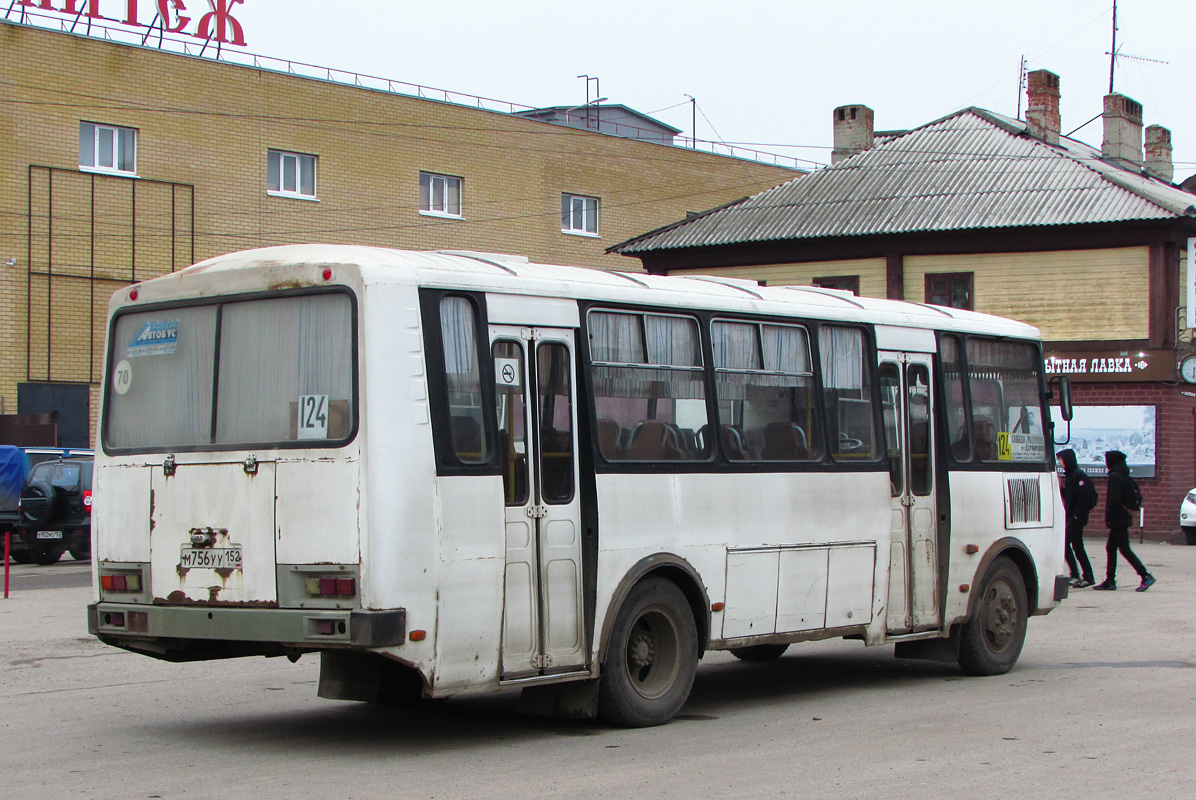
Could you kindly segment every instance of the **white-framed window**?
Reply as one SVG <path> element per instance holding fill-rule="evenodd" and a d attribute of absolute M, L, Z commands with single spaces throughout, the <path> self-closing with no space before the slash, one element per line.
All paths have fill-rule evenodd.
<path fill-rule="evenodd" d="M 306 199 L 316 199 L 316 156 L 270 149 L 268 153 L 267 175 L 268 181 L 268 194 Z"/>
<path fill-rule="evenodd" d="M 132 175 L 136 174 L 136 157 L 137 129 L 87 122 L 79 122 L 79 165 L 82 170 Z"/>
<path fill-rule="evenodd" d="M 420 171 L 419 208 L 422 214 L 451 217 L 462 217 L 462 178 Z"/>
<path fill-rule="evenodd" d="M 598 216 L 599 198 L 563 193 L 561 197 L 561 230 L 565 233 L 594 236 L 598 236 Z"/>

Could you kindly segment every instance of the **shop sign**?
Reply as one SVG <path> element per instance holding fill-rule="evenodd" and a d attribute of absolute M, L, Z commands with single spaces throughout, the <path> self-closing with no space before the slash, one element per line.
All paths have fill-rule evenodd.
<path fill-rule="evenodd" d="M 17 0 L 17 6 L 133 27 L 160 27 L 165 32 L 239 46 L 246 44 L 242 27 L 232 13 L 234 6 L 241 4 L 246 0 L 207 0 L 208 11 L 202 14 L 197 8 L 201 0 L 109 0 Z M 149 24 L 142 22 L 142 14 L 148 15 L 150 11 L 156 12 Z M 189 11 L 186 2 L 191 2 L 193 8 Z"/>
<path fill-rule="evenodd" d="M 1043 352 L 1047 376 L 1066 375 L 1073 381 L 1102 382 L 1121 382 L 1170 381 L 1175 379 L 1175 353 L 1171 350 L 1162 349 L 1141 351 Z"/>

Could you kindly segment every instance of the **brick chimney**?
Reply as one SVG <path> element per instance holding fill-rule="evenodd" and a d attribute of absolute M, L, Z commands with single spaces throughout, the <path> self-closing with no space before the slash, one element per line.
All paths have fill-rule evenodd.
<path fill-rule="evenodd" d="M 1107 94 L 1104 99 L 1102 157 L 1130 170 L 1141 170 L 1143 163 L 1142 136 L 1142 122 L 1143 110 L 1141 104 L 1120 94 Z"/>
<path fill-rule="evenodd" d="M 1172 151 L 1171 133 L 1169 129 L 1158 125 L 1152 125 L 1145 128 L 1145 170 L 1152 176 L 1170 183 L 1174 181 L 1174 173 L 1172 158 Z"/>
<path fill-rule="evenodd" d="M 1047 70 L 1037 70 L 1029 73 L 1027 85 L 1028 105 L 1026 115 L 1027 128 L 1030 135 L 1051 144 L 1058 144 L 1061 125 L 1059 76 Z"/>
<path fill-rule="evenodd" d="M 874 111 L 864 105 L 849 105 L 836 108 L 833 113 L 833 137 L 834 147 L 831 157 L 832 164 L 871 148 L 874 143 Z"/>

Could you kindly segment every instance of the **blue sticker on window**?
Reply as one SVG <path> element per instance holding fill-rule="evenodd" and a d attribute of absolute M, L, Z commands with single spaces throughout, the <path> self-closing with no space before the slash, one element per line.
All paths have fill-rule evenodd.
<path fill-rule="evenodd" d="M 127 349 L 126 357 L 137 357 L 172 354 L 176 351 L 179 322 L 175 320 L 159 320 L 145 323 Z"/>

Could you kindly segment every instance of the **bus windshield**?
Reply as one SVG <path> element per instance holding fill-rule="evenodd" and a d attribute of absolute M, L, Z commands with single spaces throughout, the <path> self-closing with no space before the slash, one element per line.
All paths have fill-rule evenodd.
<path fill-rule="evenodd" d="M 347 439 L 354 427 L 353 333 L 352 302 L 346 293 L 326 293 L 172 308 L 124 314 L 116 319 L 110 344 L 112 371 L 104 433 L 105 446 L 118 450 L 157 450 L 275 445 L 302 441 L 305 445 L 338 444 Z"/>

